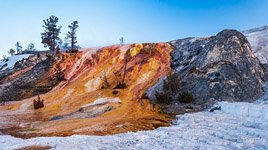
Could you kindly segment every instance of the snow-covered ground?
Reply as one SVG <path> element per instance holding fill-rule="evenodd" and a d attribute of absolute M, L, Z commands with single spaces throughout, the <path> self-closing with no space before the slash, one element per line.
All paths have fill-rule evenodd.
<path fill-rule="evenodd" d="M 268 56 L 266 55 L 268 52 L 268 26 L 264 26 L 262 27 L 256 28 L 241 32 L 247 37 L 247 38 L 251 45 L 255 53 L 255 54 L 261 62 L 262 63 L 267 64 L 268 62 Z"/>
<path fill-rule="evenodd" d="M 240 103 L 219 102 L 218 104 L 221 108 L 221 110 L 216 110 L 213 112 L 206 111 L 181 115 L 177 116 L 170 127 L 163 127 L 150 131 L 131 132 L 108 136 L 75 135 L 67 137 L 42 137 L 27 139 L 16 138 L 9 135 L 0 135 L 0 150 L 11 150 L 31 146 L 50 146 L 54 149 L 62 149 L 64 150 L 73 149 L 144 149 L 148 150 L 175 149 L 181 150 L 182 149 L 202 149 L 207 150 L 214 149 L 255 149 L 264 150 L 268 149 L 268 84 L 267 84 L 264 96 L 254 103 L 238 102 Z M 17 56 L 9 57 L 9 62 L 0 62 L 0 67 L 6 63 L 7 63 L 7 68 L 12 68 L 16 62 L 25 58 L 29 57 L 29 55 L 15 55 Z M 88 105 L 106 103 L 107 100 L 100 99 Z M 255 34 L 248 31 L 247 34 Z M 116 99 L 116 102 L 121 101 Z M 261 60 L 265 61 L 266 59 Z"/>
<path fill-rule="evenodd" d="M 17 55 L 11 56 L 6 59 L 9 61 L 0 61 L 0 68 L 3 70 L 8 69 L 6 68 L 12 69 L 14 67 L 15 63 L 23 59 L 27 58 L 32 54 L 24 54 L 20 55 Z M 2 68 L 3 67 L 1 66 L 6 66 L 4 67 Z"/>
<path fill-rule="evenodd" d="M 7 150 L 15 149 L 35 145 L 50 146 L 54 149 L 61 149 L 65 150 L 72 149 L 146 149 L 150 150 L 171 149 L 202 149 L 207 150 L 214 149 L 258 149 L 263 150 L 268 149 L 268 104 L 266 103 L 267 95 L 255 103 L 244 103 L 246 102 L 236 103 L 221 102 L 217 104 L 221 106 L 221 110 L 217 110 L 213 112 L 206 111 L 178 116 L 173 125 L 169 127 L 162 127 L 152 131 L 141 131 L 134 133 L 132 132 L 108 136 L 98 136 L 76 135 L 68 137 L 41 137 L 23 140 L 24 139 L 17 138 L 7 135 L 0 135 L 0 149 Z"/>

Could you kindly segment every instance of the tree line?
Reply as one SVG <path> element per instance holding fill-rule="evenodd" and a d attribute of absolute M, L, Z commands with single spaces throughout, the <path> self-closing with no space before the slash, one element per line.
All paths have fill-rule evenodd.
<path fill-rule="evenodd" d="M 59 18 L 53 15 L 43 21 L 44 24 L 42 26 L 44 29 L 43 33 L 41 33 L 41 43 L 44 44 L 44 47 L 49 49 L 52 53 L 54 53 L 58 50 L 62 49 L 64 50 L 68 50 L 71 52 L 77 52 L 79 47 L 77 44 L 77 28 L 79 27 L 78 22 L 79 21 L 73 21 L 69 26 L 68 24 L 69 31 L 65 34 L 66 36 L 63 41 L 59 36 L 60 35 L 62 26 L 58 25 Z M 23 51 L 23 49 L 22 45 L 18 42 L 15 43 L 15 48 L 12 48 L 8 50 L 8 54 L 12 56 L 16 55 L 17 54 L 21 54 L 26 51 L 36 51 L 35 45 L 32 43 L 28 44 L 28 45 Z M 3 59 L 5 60 L 7 56 L 3 55 Z"/>
<path fill-rule="evenodd" d="M 50 51 L 54 53 L 58 50 L 59 50 L 61 45 L 62 45 L 61 49 L 67 49 L 72 52 L 76 52 L 78 48 L 77 43 L 77 36 L 76 34 L 78 26 L 79 28 L 78 21 L 74 21 L 68 26 L 69 30 L 66 34 L 65 40 L 63 44 L 63 42 L 59 35 L 61 32 L 61 30 L 62 26 L 58 25 L 57 24 L 59 20 L 58 17 L 51 15 L 48 19 L 44 20 L 43 19 L 44 24 L 42 27 L 44 28 L 44 32 L 42 33 L 41 34 L 42 42 L 40 43 L 44 44 L 44 47 L 48 47 Z M 70 43 L 70 48 L 69 46 Z"/>

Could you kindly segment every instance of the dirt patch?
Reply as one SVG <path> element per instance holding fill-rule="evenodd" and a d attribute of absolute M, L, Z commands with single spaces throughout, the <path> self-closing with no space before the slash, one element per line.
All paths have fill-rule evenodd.
<path fill-rule="evenodd" d="M 29 146 L 17 149 L 15 150 L 49 150 L 53 148 L 50 146 L 44 146 L 32 145 L 34 146 Z"/>

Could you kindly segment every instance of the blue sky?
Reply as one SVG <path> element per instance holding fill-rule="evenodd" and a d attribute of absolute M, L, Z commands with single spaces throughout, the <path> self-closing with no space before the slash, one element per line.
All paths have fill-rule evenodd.
<path fill-rule="evenodd" d="M 145 42 L 152 42 L 167 41 L 187 37 L 196 37 L 213 35 L 224 29 L 232 29 L 243 30 L 268 24 L 268 0 L 0 0 L 0 56 L 7 55 L 7 50 L 14 47 L 14 45 L 18 40 L 24 48 L 32 41 L 38 49 L 45 49 L 41 43 L 41 38 L 40 34 L 43 30 L 42 26 L 43 24 L 42 20 L 46 19 L 51 15 L 55 15 L 59 17 L 59 25 L 63 25 L 62 33 L 66 33 L 68 24 L 75 20 L 79 20 L 78 37 L 78 44 L 84 47 L 91 47 L 109 45 L 118 43 L 121 36 L 125 38 L 126 43 Z M 65 34 L 61 34 L 62 39 Z"/>

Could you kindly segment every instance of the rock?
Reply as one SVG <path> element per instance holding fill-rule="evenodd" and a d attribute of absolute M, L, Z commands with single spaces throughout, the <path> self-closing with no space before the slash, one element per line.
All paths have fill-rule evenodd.
<path fill-rule="evenodd" d="M 214 112 L 216 110 L 221 110 L 221 106 L 214 106 L 208 111 L 210 112 Z"/>
<path fill-rule="evenodd" d="M 192 94 L 194 98 L 194 103 L 211 103 L 211 101 L 252 101 L 257 99 L 263 94 L 264 72 L 263 68 L 260 64 L 260 62 L 255 56 L 248 41 L 243 34 L 235 30 L 224 30 L 215 36 L 204 38 L 188 38 L 180 40 L 171 41 L 170 44 L 174 46 L 174 50 L 171 54 L 171 67 L 180 78 L 180 85 L 176 92 L 173 100 L 176 101 L 178 96 L 181 92 L 188 92 Z M 159 90 L 163 92 L 163 81 L 161 80 L 148 90 L 148 95 L 151 100 L 155 101 L 154 93 Z"/>
<path fill-rule="evenodd" d="M 59 120 L 64 118 L 64 116 L 62 116 L 58 115 L 60 116 L 55 116 L 50 118 L 50 122 L 51 121 Z"/>
<path fill-rule="evenodd" d="M 53 80 L 48 79 L 48 73 L 49 68 L 51 68 L 53 64 L 53 60 L 49 59 L 47 59 L 37 63 L 38 64 L 34 65 L 32 69 L 26 72 L 21 74 L 15 78 L 11 78 L 11 79 L 8 78 L 9 76 L 3 78 L 0 83 L 0 102 L 3 101 L 11 101 L 20 100 L 24 98 L 26 98 L 48 92 L 55 85 L 52 85 Z M 47 81 L 45 80 L 49 80 L 47 84 L 41 86 L 37 86 L 39 82 L 40 83 Z M 14 67 L 13 71 L 14 70 L 20 69 L 18 67 Z M 15 66 L 19 64 L 17 62 L 17 64 Z"/>

